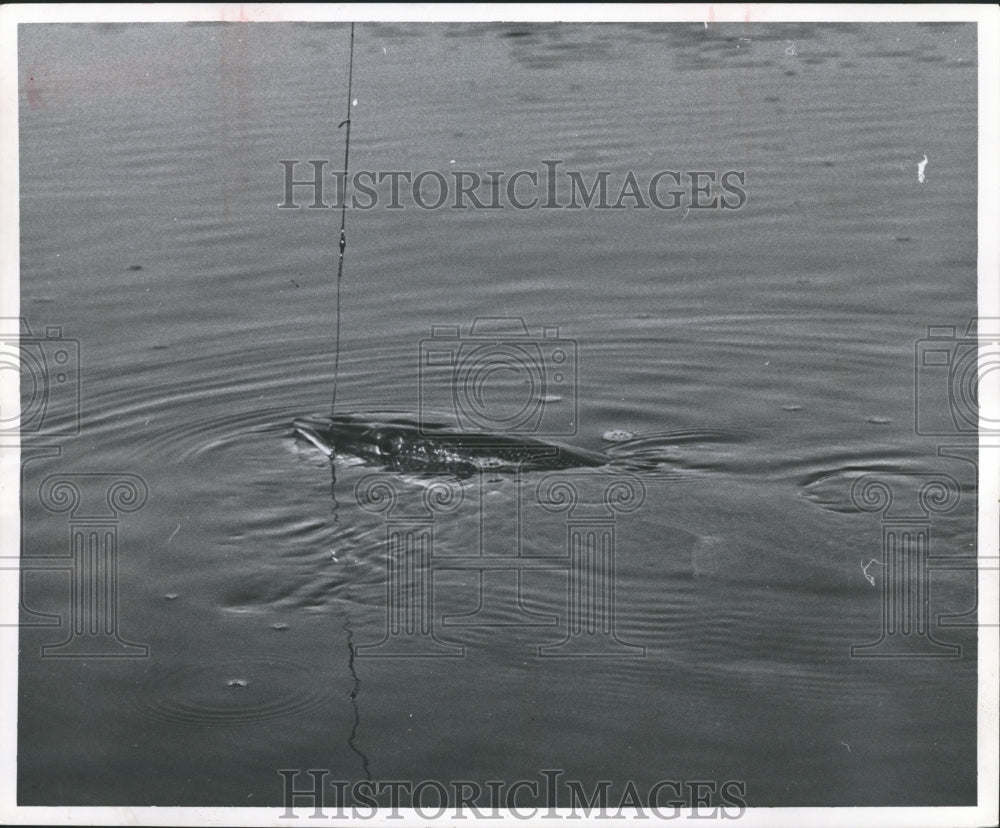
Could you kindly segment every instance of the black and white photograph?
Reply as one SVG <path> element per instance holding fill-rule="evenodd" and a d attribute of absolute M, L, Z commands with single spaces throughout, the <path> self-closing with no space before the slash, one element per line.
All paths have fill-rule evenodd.
<path fill-rule="evenodd" d="M 1000 9 L 993 5 L 21 5 L 0 7 L 0 140 L 0 824 L 65 825 L 237 825 L 688 824 L 973 827 L 997 825 L 1000 398 Z"/>

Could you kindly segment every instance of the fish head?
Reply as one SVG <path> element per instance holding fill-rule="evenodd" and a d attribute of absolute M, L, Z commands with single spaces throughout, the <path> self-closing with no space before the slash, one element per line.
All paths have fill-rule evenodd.
<path fill-rule="evenodd" d="M 385 458 L 397 457 L 404 451 L 405 445 L 404 435 L 399 429 L 383 426 L 367 429 L 363 437 L 363 453 Z"/>
<path fill-rule="evenodd" d="M 293 429 L 297 435 L 310 442 L 330 457 L 335 453 L 344 453 L 362 456 L 379 456 L 374 433 L 376 429 L 369 424 L 359 423 L 341 418 L 319 417 L 304 417 L 293 420 Z"/>

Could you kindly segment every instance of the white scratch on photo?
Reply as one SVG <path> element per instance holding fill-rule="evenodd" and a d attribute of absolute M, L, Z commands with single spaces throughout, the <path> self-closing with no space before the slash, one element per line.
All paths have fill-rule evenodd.
<path fill-rule="evenodd" d="M 862 561 L 862 570 L 864 576 L 872 586 L 875 586 L 875 578 L 871 575 L 868 572 L 869 567 L 873 564 L 881 565 L 881 563 L 875 559 L 870 559 L 867 564 Z"/>

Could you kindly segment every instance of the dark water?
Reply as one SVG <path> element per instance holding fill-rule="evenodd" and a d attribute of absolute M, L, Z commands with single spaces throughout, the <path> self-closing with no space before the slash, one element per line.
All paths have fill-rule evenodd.
<path fill-rule="evenodd" d="M 552 159 L 590 179 L 605 169 L 616 194 L 628 170 L 644 181 L 658 171 L 744 171 L 747 202 L 739 209 L 377 209 L 349 211 L 337 410 L 452 411 L 452 398 L 419 372 L 433 325 L 460 326 L 460 349 L 477 317 L 522 317 L 536 346 L 558 337 L 575 372 L 545 398 L 545 424 L 558 439 L 599 452 L 612 428 L 639 436 L 628 448 L 657 462 L 628 476 L 637 499 L 615 512 L 601 501 L 623 475 L 596 468 L 559 473 L 580 498 L 574 511 L 541 508 L 543 473 L 426 479 L 343 461 L 336 466 L 290 432 L 292 419 L 329 410 L 333 370 L 337 210 L 283 209 L 283 159 L 342 161 L 348 33 L 343 25 L 22 26 L 20 32 L 21 312 L 37 335 L 54 324 L 79 345 L 80 434 L 24 438 L 24 555 L 70 555 L 68 532 L 99 513 L 118 546 L 116 631 L 147 658 L 40 658 L 40 648 L 66 639 L 68 626 L 21 629 L 18 790 L 20 804 L 274 806 L 283 804 L 279 769 L 328 768 L 332 780 L 523 780 L 553 768 L 589 787 L 602 778 L 646 790 L 658 780 L 743 780 L 749 805 L 971 805 L 976 799 L 976 637 L 971 618 L 940 620 L 976 606 L 971 572 L 934 570 L 927 614 L 935 640 L 961 647 L 956 658 L 851 658 L 851 647 L 879 640 L 885 567 L 882 534 L 890 516 L 930 516 L 932 556 L 970 555 L 976 547 L 974 452 L 937 446 L 975 442 L 948 418 L 948 379 L 914 362 L 929 325 L 965 326 L 976 311 L 976 27 L 969 25 L 359 25 L 356 34 L 351 169 L 538 172 Z M 413 519 L 444 486 L 460 504 L 433 510 L 432 617 L 440 658 L 374 658 L 387 629 L 386 519 Z M 589 516 L 614 525 L 614 635 L 599 638 L 617 657 L 545 657 L 572 632 L 567 539 Z M 149 492 L 140 508 L 108 510 L 108 477 L 73 477 L 88 505 L 62 513 L 38 494 L 49 475 L 137 474 Z M 24 624 L 68 612 L 66 571 L 26 573 Z M 850 487 L 867 473 L 894 487 L 892 515 L 855 508 Z M 962 492 L 952 511 L 922 511 L 913 487 L 946 473 Z M 373 480 L 396 487 L 394 513 L 358 495 Z M 914 413 L 915 382 L 927 391 L 922 428 Z M 78 635 L 84 656 L 108 642 Z M 507 565 L 480 575 L 474 556 Z M 548 570 L 525 560 L 563 558 Z"/>

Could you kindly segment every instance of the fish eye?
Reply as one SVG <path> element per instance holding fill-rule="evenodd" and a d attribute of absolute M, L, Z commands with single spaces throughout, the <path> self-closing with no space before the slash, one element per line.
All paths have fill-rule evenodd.
<path fill-rule="evenodd" d="M 386 432 L 380 432 L 375 435 L 375 443 L 378 453 L 384 456 L 389 456 L 398 453 L 402 441 L 399 435 L 387 430 Z"/>

